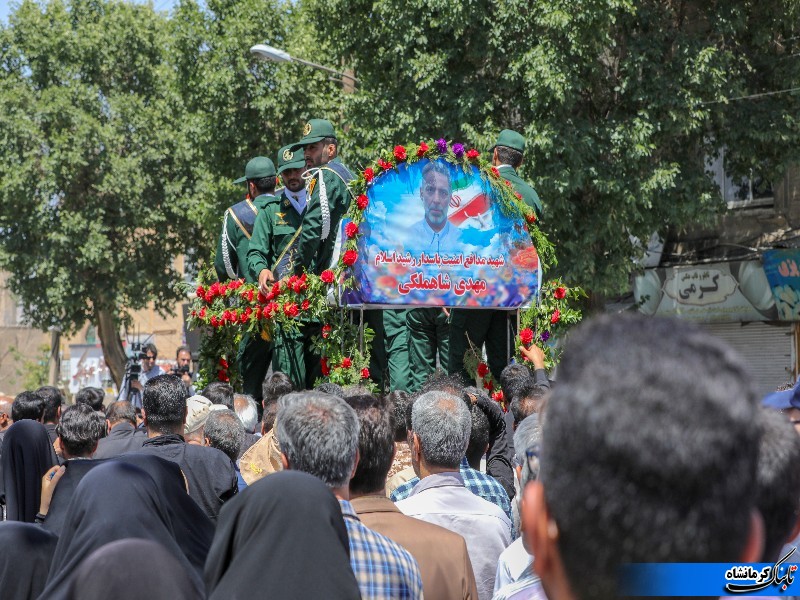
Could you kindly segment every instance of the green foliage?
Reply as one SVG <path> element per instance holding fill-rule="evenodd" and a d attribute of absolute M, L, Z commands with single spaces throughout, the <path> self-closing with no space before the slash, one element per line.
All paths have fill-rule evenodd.
<path fill-rule="evenodd" d="M 799 86 L 797 0 L 704 3 L 615 0 L 607 2 L 552 0 L 465 0 L 388 0 L 378 3 L 361 0 L 306 0 L 335 57 L 353 67 L 362 84 L 347 101 L 348 149 L 364 161 L 399 139 L 419 139 L 432 136 L 472 142 L 479 148 L 489 148 L 498 129 L 509 127 L 524 132 L 529 141 L 522 173 L 539 191 L 546 208 L 541 226 L 558 248 L 559 267 L 554 273 L 597 294 L 613 294 L 625 288 L 639 250 L 630 240 L 711 219 L 723 205 L 705 169 L 705 159 L 727 145 L 728 170 L 747 175 L 753 167 L 773 178 L 800 154 L 800 93 L 725 103 L 706 102 Z"/>
<path fill-rule="evenodd" d="M 8 348 L 8 356 L 14 361 L 14 373 L 11 377 L 12 383 L 21 378 L 23 388 L 27 390 L 34 390 L 48 383 L 50 350 L 49 344 L 43 344 L 37 347 L 38 355 L 38 360 L 32 360 L 25 357 L 15 345 Z"/>

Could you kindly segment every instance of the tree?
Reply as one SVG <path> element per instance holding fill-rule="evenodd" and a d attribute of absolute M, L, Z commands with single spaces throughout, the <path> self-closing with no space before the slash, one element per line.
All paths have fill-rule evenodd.
<path fill-rule="evenodd" d="M 705 169 L 706 160 L 727 145 L 728 170 L 746 175 L 753 166 L 774 177 L 800 154 L 799 93 L 730 102 L 725 99 L 800 86 L 800 63 L 797 59 L 798 35 L 797 3 L 791 0 L 758 3 L 735 0 L 712 2 L 513 0 L 502 1 L 388 0 L 378 3 L 365 0 L 306 0 L 318 27 L 338 58 L 354 68 L 362 84 L 346 105 L 350 140 L 363 158 L 397 142 L 430 135 L 469 140 L 487 149 L 499 129 L 509 127 L 526 132 L 528 143 L 523 173 L 539 191 L 546 207 L 542 227 L 557 245 L 560 261 L 555 273 L 592 291 L 597 306 L 605 295 L 626 290 L 634 256 L 643 251 L 630 240 L 712 219 L 724 205 Z"/>
<path fill-rule="evenodd" d="M 118 385 L 123 375 L 125 356 L 119 334 L 120 326 L 131 312 L 153 302 L 161 313 L 169 312 L 182 294 L 173 285 L 180 277 L 172 261 L 189 250 L 200 229 L 192 216 L 197 201 L 185 192 L 191 189 L 190 166 L 196 161 L 167 49 L 168 25 L 166 17 L 147 6 L 114 0 L 52 0 L 42 5 L 26 0 L 11 14 L 9 26 L 0 29 L 0 136 L 4 150 L 0 165 L 0 267 L 10 272 L 9 285 L 22 302 L 25 318 L 42 329 L 54 326 L 69 334 L 89 320 L 96 325 L 108 366 Z"/>

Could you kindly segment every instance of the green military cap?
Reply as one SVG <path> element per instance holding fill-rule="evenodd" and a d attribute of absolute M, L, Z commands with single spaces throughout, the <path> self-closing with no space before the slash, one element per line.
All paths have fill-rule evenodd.
<path fill-rule="evenodd" d="M 292 150 L 292 145 L 287 145 L 280 149 L 278 155 L 278 174 L 282 173 L 286 170 L 290 169 L 305 168 L 305 163 L 304 156 L 302 150 Z"/>
<path fill-rule="evenodd" d="M 498 146 L 504 146 L 524 153 L 525 143 L 525 138 L 517 132 L 506 128 L 505 130 L 501 131 L 497 139 L 496 145 L 492 147 L 491 150 Z"/>
<path fill-rule="evenodd" d="M 336 136 L 333 125 L 327 119 L 310 119 L 305 125 L 303 131 L 303 138 L 298 142 L 291 146 L 291 150 L 296 150 L 304 146 L 315 143 L 325 138 L 331 137 L 335 138 Z"/>
<path fill-rule="evenodd" d="M 270 158 L 259 156 L 252 159 L 247 163 L 244 176 L 234 180 L 234 183 L 241 183 L 248 180 L 259 179 L 266 177 L 276 176 L 276 172 L 274 164 Z"/>

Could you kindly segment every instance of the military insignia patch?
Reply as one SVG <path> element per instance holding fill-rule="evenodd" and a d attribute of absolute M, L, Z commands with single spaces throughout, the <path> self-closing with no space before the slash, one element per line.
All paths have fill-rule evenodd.
<path fill-rule="evenodd" d="M 287 199 L 285 199 L 283 203 L 284 208 L 289 206 L 289 200 Z M 278 214 L 280 214 L 279 212 Z"/>
<path fill-rule="evenodd" d="M 305 136 L 309 135 L 312 129 L 311 123 L 309 121 L 305 126 L 303 130 L 303 135 Z"/>
<path fill-rule="evenodd" d="M 283 160 L 288 162 L 292 160 L 293 158 L 293 153 L 291 150 L 287 149 L 283 151 Z"/>

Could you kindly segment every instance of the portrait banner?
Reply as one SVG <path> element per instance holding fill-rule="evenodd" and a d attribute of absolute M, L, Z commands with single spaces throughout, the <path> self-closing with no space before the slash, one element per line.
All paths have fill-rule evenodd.
<path fill-rule="evenodd" d="M 356 285 L 346 296 L 347 304 L 492 308 L 518 308 L 536 299 L 541 279 L 540 261 L 523 216 L 508 216 L 497 199 L 499 194 L 476 166 L 455 165 L 442 158 L 431 160 L 426 158 L 410 164 L 402 163 L 376 177 L 366 192 L 369 202 L 358 230 L 358 259 L 351 269 Z"/>

